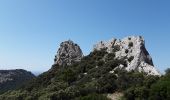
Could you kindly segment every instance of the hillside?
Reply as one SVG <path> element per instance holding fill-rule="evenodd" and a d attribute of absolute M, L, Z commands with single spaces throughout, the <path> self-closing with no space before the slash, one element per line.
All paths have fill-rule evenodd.
<path fill-rule="evenodd" d="M 135 69 L 127 70 L 127 68 L 131 67 L 127 64 L 137 57 L 134 54 L 134 58 L 124 56 L 118 57 L 117 54 L 121 49 L 116 46 L 112 46 L 113 50 L 108 52 L 108 47 L 106 48 L 102 45 L 105 48 L 96 49 L 86 56 L 82 56 L 80 48 L 75 50 L 73 46 L 79 47 L 71 41 L 65 41 L 66 45 L 61 45 L 58 52 L 61 55 L 55 57 L 54 64 L 50 70 L 40 75 L 19 89 L 14 91 L 9 91 L 1 95 L 0 96 L 0 100 L 109 100 L 108 94 L 119 93 L 124 94 L 118 99 L 127 100 L 166 100 L 170 99 L 170 70 L 167 70 L 165 75 L 162 76 L 158 75 L 152 74 L 155 70 L 153 64 L 148 63 L 146 59 L 147 59 L 146 52 L 142 54 L 144 57 L 140 60 L 146 63 L 145 66 L 141 67 L 141 65 L 135 67 Z M 153 69 L 148 72 L 145 68 Z M 139 71 L 139 67 L 140 67 L 145 69 Z M 147 50 L 143 49 L 140 51 L 143 52 L 142 50 Z"/>
<path fill-rule="evenodd" d="M 21 86 L 25 83 L 32 79 L 33 78 L 35 78 L 35 76 L 30 72 L 20 69 L 15 69 L 17 70 L 0 70 L 0 91 L 1 93 L 6 91 L 9 90 L 15 89 L 20 87 Z"/>

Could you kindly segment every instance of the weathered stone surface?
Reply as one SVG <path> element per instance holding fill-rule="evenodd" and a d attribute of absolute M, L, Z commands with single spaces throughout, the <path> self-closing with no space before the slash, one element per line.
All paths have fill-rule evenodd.
<path fill-rule="evenodd" d="M 60 65 L 69 65 L 73 63 L 74 62 L 76 62 L 80 61 L 83 56 L 82 50 L 81 50 L 79 46 L 72 41 L 70 40 L 63 42 L 60 44 L 60 49 L 59 47 L 56 57 L 55 55 L 54 63 Z"/>
<path fill-rule="evenodd" d="M 109 41 L 104 42 L 104 41 L 99 42 L 98 44 L 94 45 L 94 50 L 99 50 L 105 48 L 106 48 L 108 53 L 115 52 L 116 56 L 117 59 L 121 59 L 124 58 L 126 60 L 127 64 L 128 65 L 124 68 L 128 71 L 134 70 L 138 70 L 140 72 L 145 72 L 152 75 L 160 75 L 160 74 L 155 68 L 153 64 L 152 59 L 145 47 L 145 42 L 142 36 L 130 36 L 125 38 L 121 40 L 120 39 L 116 39 L 114 38 Z M 122 66 L 121 67 L 122 69 Z"/>

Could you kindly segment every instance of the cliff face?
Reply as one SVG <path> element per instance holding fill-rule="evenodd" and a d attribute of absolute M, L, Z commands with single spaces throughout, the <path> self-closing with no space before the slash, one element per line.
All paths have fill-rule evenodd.
<path fill-rule="evenodd" d="M 21 69 L 18 69 L 14 70 L 0 70 L 0 91 L 3 92 L 9 90 L 14 89 L 21 86 L 22 85 L 31 79 L 35 77 L 32 73 Z"/>
<path fill-rule="evenodd" d="M 60 48 L 58 49 L 57 54 L 55 57 L 54 62 L 54 64 L 62 65 L 66 66 L 64 65 L 70 65 L 74 62 L 80 61 L 83 56 L 83 55 L 82 51 L 79 46 L 72 41 L 70 40 L 63 42 L 60 44 Z"/>
<path fill-rule="evenodd" d="M 125 59 L 127 64 L 127 66 L 124 66 L 122 65 L 118 67 L 121 68 L 125 67 L 125 68 L 127 71 L 136 70 L 140 72 L 145 72 L 152 75 L 160 75 L 160 74 L 155 68 L 153 64 L 152 59 L 145 47 L 145 42 L 143 38 L 144 37 L 138 36 L 130 36 L 125 38 L 121 40 L 120 39 L 116 39 L 114 38 L 109 41 L 104 42 L 104 41 L 99 42 L 98 44 L 94 45 L 94 50 L 97 50 L 106 49 L 108 53 L 116 52 L 115 53 L 115 57 L 118 59 Z"/>

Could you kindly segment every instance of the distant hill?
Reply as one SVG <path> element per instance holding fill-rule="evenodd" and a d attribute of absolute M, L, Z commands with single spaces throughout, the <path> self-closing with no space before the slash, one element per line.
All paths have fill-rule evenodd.
<path fill-rule="evenodd" d="M 35 78 L 35 77 L 32 73 L 22 69 L 16 69 L 14 70 L 0 70 L 0 91 L 1 93 L 6 91 L 9 90 L 15 89 L 20 87 L 22 85 L 28 81 L 33 78 Z"/>
<path fill-rule="evenodd" d="M 43 70 L 42 72 L 40 71 L 32 71 L 32 73 L 36 76 L 37 76 L 43 73 Z"/>

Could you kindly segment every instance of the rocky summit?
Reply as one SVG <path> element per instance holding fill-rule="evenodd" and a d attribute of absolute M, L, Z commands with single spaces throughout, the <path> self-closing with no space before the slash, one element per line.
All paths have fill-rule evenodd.
<path fill-rule="evenodd" d="M 151 75 L 160 75 L 160 74 L 156 69 L 153 64 L 152 59 L 145 47 L 145 42 L 143 37 L 141 36 L 130 36 L 125 38 L 121 40 L 120 39 L 112 38 L 111 40 L 107 41 L 102 41 L 94 45 L 94 50 L 97 50 L 106 49 L 108 53 L 116 52 L 115 53 L 115 57 L 118 59 L 125 59 L 127 64 L 126 68 L 124 65 L 121 65 L 116 68 L 125 68 L 127 71 L 136 70 L 140 72 L 144 72 Z"/>
<path fill-rule="evenodd" d="M 83 55 L 82 51 L 78 45 L 79 44 L 75 44 L 73 41 L 69 40 L 64 42 L 63 41 L 60 45 L 60 48 L 58 49 L 57 54 L 55 57 L 54 62 L 54 64 L 62 65 L 66 66 L 64 65 L 70 65 L 74 62 L 80 61 L 83 56 Z"/>

